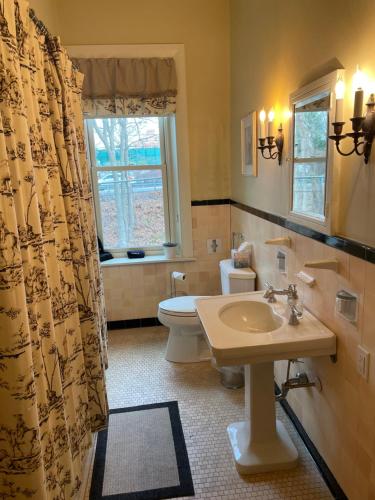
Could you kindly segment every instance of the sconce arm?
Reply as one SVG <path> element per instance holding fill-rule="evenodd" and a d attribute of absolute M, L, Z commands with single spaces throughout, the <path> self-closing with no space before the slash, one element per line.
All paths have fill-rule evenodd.
<path fill-rule="evenodd" d="M 276 138 L 271 136 L 264 138 L 259 138 L 260 146 L 257 147 L 261 152 L 263 158 L 267 160 L 270 159 L 278 159 L 278 164 L 281 165 L 282 163 L 282 154 L 284 141 L 284 137 L 282 127 L 280 124 Z M 277 150 L 273 152 L 271 150 L 277 147 Z M 264 152 L 268 149 L 268 155 Z"/>
<path fill-rule="evenodd" d="M 364 141 L 359 142 L 354 144 L 353 148 L 351 151 L 347 152 L 346 153 L 341 150 L 340 146 L 340 142 L 339 140 L 335 140 L 336 139 L 335 136 L 329 136 L 335 141 L 336 149 L 340 155 L 345 156 L 349 156 L 355 153 L 359 156 L 361 156 L 363 155 L 363 151 L 359 151 L 359 146 L 361 146 L 365 144 Z"/>

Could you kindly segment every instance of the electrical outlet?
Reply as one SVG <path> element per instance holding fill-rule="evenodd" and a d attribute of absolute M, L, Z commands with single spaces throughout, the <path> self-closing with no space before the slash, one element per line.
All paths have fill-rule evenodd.
<path fill-rule="evenodd" d="M 221 239 L 208 239 L 207 242 L 207 248 L 208 254 L 220 253 L 222 250 L 222 244 Z"/>
<path fill-rule="evenodd" d="M 359 345 L 357 349 L 357 372 L 366 380 L 368 380 L 369 366 L 370 353 L 363 347 Z"/>

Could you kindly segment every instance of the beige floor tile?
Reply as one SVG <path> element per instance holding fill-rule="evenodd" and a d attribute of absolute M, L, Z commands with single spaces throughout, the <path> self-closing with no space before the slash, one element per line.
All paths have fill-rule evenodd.
<path fill-rule="evenodd" d="M 278 472 L 242 477 L 236 471 L 225 429 L 229 423 L 243 419 L 244 403 L 244 390 L 229 390 L 220 385 L 218 374 L 209 363 L 176 364 L 167 362 L 163 357 L 167 338 L 167 330 L 163 327 L 154 327 L 141 329 L 109 331 L 109 367 L 107 373 L 107 383 L 110 408 L 116 408 L 175 400 L 178 401 L 194 484 L 196 499 L 260 499 L 270 500 L 301 499 L 322 500 L 332 498 L 311 457 L 283 410 L 277 404 L 277 414 L 286 426 L 300 454 L 300 464 L 296 469 L 285 472 Z"/>

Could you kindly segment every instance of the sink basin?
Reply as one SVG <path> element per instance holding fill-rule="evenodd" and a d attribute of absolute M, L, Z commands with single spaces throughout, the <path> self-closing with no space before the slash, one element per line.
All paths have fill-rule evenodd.
<path fill-rule="evenodd" d="M 285 297 L 279 297 L 276 303 L 269 304 L 263 297 L 263 292 L 246 293 L 200 298 L 196 300 L 196 307 L 212 353 L 219 367 L 223 366 L 256 363 L 315 356 L 331 355 L 336 353 L 336 335 L 327 328 L 306 309 L 299 325 L 293 326 L 288 324 L 288 311 Z"/>
<path fill-rule="evenodd" d="M 278 328 L 282 325 L 283 321 L 279 315 L 275 314 L 272 308 L 269 304 L 260 302 L 239 300 L 224 306 L 219 311 L 219 317 L 224 324 L 230 327 L 240 331 L 254 334 L 268 332 L 272 331 Z"/>

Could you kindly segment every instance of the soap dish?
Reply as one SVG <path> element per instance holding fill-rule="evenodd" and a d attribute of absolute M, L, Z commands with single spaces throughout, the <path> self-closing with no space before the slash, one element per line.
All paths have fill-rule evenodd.
<path fill-rule="evenodd" d="M 296 276 L 297 278 L 310 287 L 313 287 L 316 283 L 316 279 L 312 276 L 308 274 L 303 271 L 301 271 L 296 274 Z"/>

